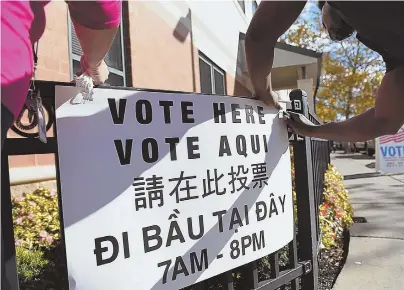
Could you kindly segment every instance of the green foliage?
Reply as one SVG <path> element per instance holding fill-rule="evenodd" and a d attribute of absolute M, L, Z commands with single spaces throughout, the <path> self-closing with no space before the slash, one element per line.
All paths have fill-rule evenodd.
<path fill-rule="evenodd" d="M 321 246 L 328 249 L 336 245 L 337 239 L 341 239 L 344 231 L 349 229 L 353 223 L 353 209 L 348 199 L 348 192 L 343 184 L 343 177 L 332 164 L 329 164 L 328 168 L 325 174 L 324 183 L 324 189 L 323 193 L 324 197 L 324 201 L 319 208 L 319 222 L 322 235 Z M 291 147 L 292 171 L 293 198 L 294 206 L 295 222 L 297 225 L 297 216 L 295 174 L 293 159 L 293 150 Z"/>
<path fill-rule="evenodd" d="M 296 225 L 297 223 L 297 213 L 296 196 L 296 192 L 295 175 L 294 158 L 293 151 L 293 147 L 291 146 L 290 145 L 291 162 L 292 188 L 293 201 L 294 209 L 294 220 Z"/>
<path fill-rule="evenodd" d="M 334 166 L 330 164 L 325 175 L 324 204 L 321 204 L 319 217 L 321 230 L 323 235 L 322 238 L 322 246 L 326 248 L 330 248 L 336 245 L 337 239 L 341 238 L 343 233 L 344 229 L 349 229 L 353 223 L 353 209 L 348 200 L 348 192 L 345 188 L 342 182 L 344 177 L 338 172 Z"/>
<path fill-rule="evenodd" d="M 374 106 L 375 101 L 376 89 L 380 84 L 385 69 L 383 61 L 379 55 L 361 43 L 353 36 L 341 42 L 333 42 L 329 39 L 328 34 L 322 25 L 320 11 L 312 2 L 306 6 L 304 11 L 289 30 L 281 37 L 280 41 L 285 43 L 303 48 L 314 50 L 323 53 L 322 70 L 322 75 L 318 92 L 316 98 L 316 112 L 323 121 L 328 122 L 336 121 L 342 119 L 347 119 L 359 114 Z"/>
<path fill-rule="evenodd" d="M 63 255 L 63 250 L 60 239 L 60 226 L 58 208 L 58 201 L 56 191 L 50 191 L 44 188 L 41 188 L 33 192 L 23 195 L 12 200 L 13 209 L 14 231 L 17 255 L 17 267 L 21 289 L 49 290 L 54 289 L 62 290 L 61 285 L 66 285 L 65 276 L 65 263 L 62 259 Z"/>
<path fill-rule="evenodd" d="M 20 282 L 26 286 L 31 285 L 37 280 L 41 273 L 43 273 L 44 269 L 49 263 L 44 257 L 44 252 L 37 250 L 28 250 L 21 246 L 17 246 L 16 248 L 17 266 L 17 270 L 19 277 Z"/>
<path fill-rule="evenodd" d="M 37 249 L 54 247 L 54 241 L 60 240 L 60 227 L 58 209 L 58 200 L 55 191 L 51 191 L 41 188 L 32 193 L 24 194 L 20 197 L 14 198 L 12 202 L 13 208 L 13 214 L 14 226 L 16 245 L 23 246 L 28 249 Z"/>

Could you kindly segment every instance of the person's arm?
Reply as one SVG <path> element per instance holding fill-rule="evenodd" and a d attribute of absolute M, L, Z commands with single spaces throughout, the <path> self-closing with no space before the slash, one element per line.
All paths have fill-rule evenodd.
<path fill-rule="evenodd" d="M 92 67 L 97 67 L 104 59 L 108 52 L 117 32 L 118 27 L 102 30 L 98 30 L 90 29 L 82 25 L 76 21 L 72 20 L 75 28 L 76 34 L 81 46 L 83 53 L 88 63 Z"/>
<path fill-rule="evenodd" d="M 69 10 L 76 34 L 81 46 L 83 53 L 81 60 L 82 73 L 86 72 L 93 78 L 96 84 L 103 83 L 108 77 L 109 72 L 104 61 L 105 56 L 107 55 L 118 30 L 121 19 L 121 1 L 103 0 L 105 1 L 68 1 Z"/>
<path fill-rule="evenodd" d="M 279 37 L 283 35 L 297 19 L 306 4 L 306 1 L 261 1 L 259 6 L 252 19 L 246 34 L 245 41 L 246 59 L 251 82 L 254 88 L 255 93 L 259 99 L 271 106 L 279 107 L 276 97 L 272 94 L 271 79 L 271 73 L 274 55 L 274 49 Z"/>
<path fill-rule="evenodd" d="M 334 122 L 322 125 L 308 127 L 307 130 L 299 133 L 300 135 L 304 135 L 309 137 L 313 137 L 342 142 L 357 142 L 370 140 L 385 134 L 386 131 L 383 122 L 377 120 L 374 107 L 373 108 L 365 112 L 348 120 L 339 122 Z M 299 128 L 295 131 L 299 132 Z"/>
<path fill-rule="evenodd" d="M 293 119 L 286 121 L 289 126 L 297 133 L 304 136 L 313 137 L 343 142 L 350 142 L 367 141 L 385 135 L 392 135 L 397 133 L 404 123 L 404 64 L 403 64 L 385 75 L 377 92 L 376 102 L 375 107 L 357 116 L 345 121 L 337 122 L 316 126 L 312 126 L 305 124 Z"/>

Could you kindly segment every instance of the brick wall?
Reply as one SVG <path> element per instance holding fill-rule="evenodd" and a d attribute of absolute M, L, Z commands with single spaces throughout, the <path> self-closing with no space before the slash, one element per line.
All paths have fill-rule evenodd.
<path fill-rule="evenodd" d="M 70 76 L 69 42 L 68 41 L 68 11 L 66 3 L 61 1 L 53 1 L 46 6 L 46 28 L 44 33 L 39 42 L 37 78 L 41 80 L 46 80 L 66 82 L 71 81 Z"/>
<path fill-rule="evenodd" d="M 189 33 L 182 43 L 173 36 L 173 29 L 153 11 L 146 7 L 144 3 L 136 1 L 129 1 L 129 30 L 131 43 L 130 52 L 132 60 L 132 71 L 133 85 L 136 87 L 156 89 L 175 90 L 190 92 L 194 91 L 193 84 L 193 69 L 192 62 L 194 63 L 195 71 L 199 70 L 195 56 L 197 57 L 197 53 L 191 43 Z M 194 50 L 193 56 L 191 50 Z"/>

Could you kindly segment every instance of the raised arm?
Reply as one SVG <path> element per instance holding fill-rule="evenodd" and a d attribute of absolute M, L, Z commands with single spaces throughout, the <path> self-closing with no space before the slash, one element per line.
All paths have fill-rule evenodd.
<path fill-rule="evenodd" d="M 254 88 L 255 93 L 259 99 L 263 101 L 270 106 L 279 108 L 278 100 L 272 92 L 271 81 L 271 73 L 274 55 L 274 49 L 279 37 L 283 35 L 296 20 L 304 8 L 306 1 L 261 1 L 259 6 L 253 17 L 246 34 L 245 45 L 247 63 L 251 81 Z"/>
<path fill-rule="evenodd" d="M 385 135 L 392 135 L 397 133 L 404 123 L 404 64 L 385 74 L 377 94 L 375 107 L 365 112 L 346 121 L 329 123 L 324 125 L 314 126 L 305 125 L 298 121 L 294 120 L 287 121 L 294 131 L 299 134 L 305 136 L 321 138 L 335 141 L 346 142 L 350 142 L 367 141 Z"/>
<path fill-rule="evenodd" d="M 90 73 L 96 84 L 105 82 L 108 76 L 108 71 L 104 62 L 104 59 L 110 48 L 119 26 L 121 19 L 121 1 L 107 1 L 68 1 L 69 10 L 75 29 L 79 41 L 83 52 L 83 56 L 81 61 L 82 69 Z"/>

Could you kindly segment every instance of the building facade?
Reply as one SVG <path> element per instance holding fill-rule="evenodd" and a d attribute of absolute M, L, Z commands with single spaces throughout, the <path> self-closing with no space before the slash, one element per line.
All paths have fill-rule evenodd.
<path fill-rule="evenodd" d="M 243 41 L 246 30 L 259 2 L 253 0 L 237 1 L 123 1 L 123 16 L 119 31 L 105 60 L 110 70 L 108 83 L 114 86 L 121 86 L 236 96 L 252 97 L 252 90 L 247 71 Z M 43 37 L 39 40 L 37 79 L 53 81 L 70 82 L 79 68 L 81 49 L 72 26 L 65 1 L 52 1 L 46 8 L 47 23 Z M 275 50 L 274 71 L 273 75 L 274 89 L 284 90 L 304 86 L 311 89 L 315 84 L 319 57 L 314 52 L 299 50 L 280 43 Z M 12 181 L 31 174 L 32 168 L 36 167 L 34 175 L 40 180 L 40 176 L 54 175 L 54 155 L 10 156 L 11 177 Z M 10 137 L 15 137 L 14 133 L 10 131 Z"/>

